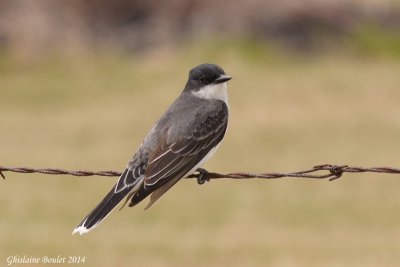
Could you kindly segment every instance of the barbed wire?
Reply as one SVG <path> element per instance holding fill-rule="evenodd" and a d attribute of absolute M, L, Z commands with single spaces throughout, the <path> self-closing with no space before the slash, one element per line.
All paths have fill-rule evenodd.
<path fill-rule="evenodd" d="M 366 173 L 364 172 L 375 173 L 400 174 L 400 169 L 389 167 L 371 167 L 367 168 L 363 167 L 356 167 L 345 165 L 321 164 L 323 165 L 317 165 L 309 169 L 301 171 L 285 173 L 274 172 L 257 174 L 244 172 L 240 172 L 224 174 L 214 172 L 210 172 L 204 169 L 199 169 L 198 172 L 187 177 L 188 178 L 197 178 L 198 183 L 201 184 L 212 179 L 221 179 L 225 178 L 234 179 L 250 179 L 254 178 L 265 179 L 276 179 L 288 177 L 297 178 L 320 179 L 327 179 L 330 181 L 340 178 L 345 173 Z M 104 176 L 113 177 L 120 176 L 121 172 L 111 170 L 101 171 L 72 170 L 68 170 L 56 168 L 42 168 L 38 169 L 25 167 L 8 167 L 0 166 L 0 175 L 5 179 L 3 172 L 28 173 L 38 173 L 54 175 L 69 175 L 82 177 L 89 176 Z"/>

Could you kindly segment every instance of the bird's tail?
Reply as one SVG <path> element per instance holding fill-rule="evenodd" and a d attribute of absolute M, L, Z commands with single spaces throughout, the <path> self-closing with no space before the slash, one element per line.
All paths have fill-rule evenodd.
<path fill-rule="evenodd" d="M 118 182 L 98 205 L 90 212 L 74 230 L 72 234 L 78 233 L 81 235 L 90 231 L 99 225 L 109 214 L 122 199 L 129 194 L 129 192 L 133 189 L 132 186 L 126 187 L 117 191 L 116 189 Z"/>

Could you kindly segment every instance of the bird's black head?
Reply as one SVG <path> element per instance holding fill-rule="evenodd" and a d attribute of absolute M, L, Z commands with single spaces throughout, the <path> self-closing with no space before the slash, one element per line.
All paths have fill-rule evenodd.
<path fill-rule="evenodd" d="M 231 76 L 226 75 L 223 69 L 217 65 L 213 64 L 201 64 L 191 69 L 189 73 L 189 78 L 184 91 L 189 90 L 191 91 L 196 90 L 208 85 L 222 83 L 228 81 L 233 78 L 229 77 Z"/>

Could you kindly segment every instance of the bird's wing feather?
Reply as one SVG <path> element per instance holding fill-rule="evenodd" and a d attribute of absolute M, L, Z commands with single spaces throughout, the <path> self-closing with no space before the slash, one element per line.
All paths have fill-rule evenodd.
<path fill-rule="evenodd" d="M 131 202 L 129 206 L 134 206 L 150 194 L 153 193 L 147 208 L 151 205 L 179 180 L 190 172 L 222 139 L 226 131 L 228 120 L 228 113 L 227 106 L 223 103 L 218 103 L 218 105 L 207 112 L 199 113 L 204 115 L 199 116 L 194 119 L 190 126 L 191 131 L 185 135 L 170 143 L 162 141 L 150 156 L 148 162 L 144 176 L 144 183 L 132 197 Z"/>
<path fill-rule="evenodd" d="M 158 149 L 149 159 L 145 174 L 144 186 L 149 187 L 158 187 L 157 185 L 163 184 L 170 179 L 180 175 L 185 175 L 199 163 L 208 153 L 215 146 L 221 141 L 225 133 L 227 124 L 227 109 L 224 103 L 219 109 L 209 113 L 195 123 L 190 134 L 177 140 L 163 149 Z"/>
<path fill-rule="evenodd" d="M 199 149 L 197 154 L 193 154 L 190 156 L 184 156 L 184 160 L 179 161 L 179 166 L 168 172 L 160 182 L 160 186 L 153 192 L 151 196 L 150 201 L 146 207 L 146 209 L 148 208 L 158 199 L 174 185 L 178 180 L 186 175 L 209 153 L 211 149 L 204 147 Z M 219 143 L 223 136 L 225 131 L 221 131 L 216 137 L 212 143 L 211 141 L 207 147 L 213 148 Z"/>

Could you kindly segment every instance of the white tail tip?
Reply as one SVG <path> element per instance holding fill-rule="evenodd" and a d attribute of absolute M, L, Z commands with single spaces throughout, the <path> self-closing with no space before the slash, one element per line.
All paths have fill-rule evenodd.
<path fill-rule="evenodd" d="M 72 233 L 72 234 L 79 233 L 81 235 L 82 235 L 90 231 L 92 229 L 87 229 L 87 228 L 83 226 L 78 226 L 80 227 L 76 227 Z"/>

